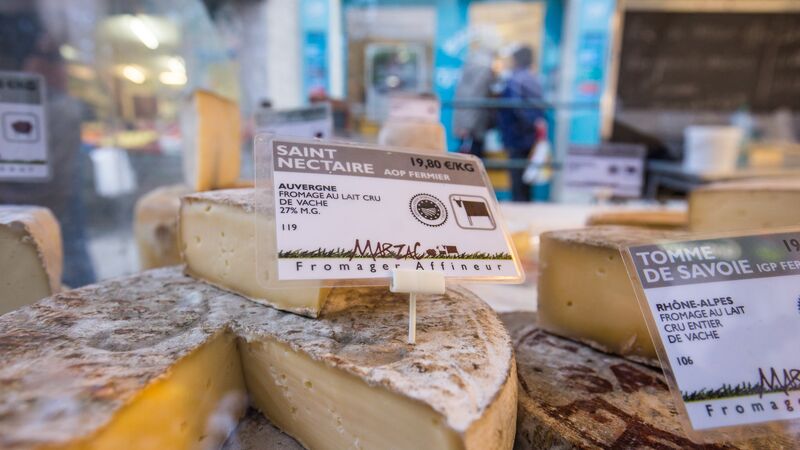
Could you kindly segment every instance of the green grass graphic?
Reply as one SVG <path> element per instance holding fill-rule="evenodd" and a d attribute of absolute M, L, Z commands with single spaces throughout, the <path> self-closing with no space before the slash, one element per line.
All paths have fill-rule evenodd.
<path fill-rule="evenodd" d="M 455 260 L 459 259 L 468 260 L 511 260 L 512 258 L 510 254 L 504 252 L 492 253 L 477 252 L 439 255 L 429 255 L 426 253 L 419 258 L 415 258 L 399 253 L 388 251 L 375 258 L 410 259 L 444 259 Z M 372 259 L 372 256 L 368 254 L 362 255 L 356 255 L 353 250 L 348 250 L 340 248 L 334 249 L 329 249 L 319 248 L 315 250 L 299 250 L 278 251 L 278 259 L 319 258 L 333 258 Z"/>
<path fill-rule="evenodd" d="M 749 396 L 753 395 L 766 394 L 796 391 L 800 390 L 800 386 L 796 387 L 790 387 L 787 389 L 776 388 L 772 389 L 763 389 L 759 383 L 742 382 L 736 385 L 725 384 L 716 389 L 702 389 L 698 391 L 688 392 L 682 392 L 682 397 L 685 402 L 690 402 L 705 401 L 729 398 Z"/>

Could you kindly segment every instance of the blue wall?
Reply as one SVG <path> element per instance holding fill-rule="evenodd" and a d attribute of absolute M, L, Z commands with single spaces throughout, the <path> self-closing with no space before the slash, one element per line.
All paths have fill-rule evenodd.
<path fill-rule="evenodd" d="M 328 23 L 329 9 L 328 0 L 301 0 L 300 7 L 300 21 L 302 49 L 303 79 L 303 95 L 307 99 L 310 92 L 315 89 L 323 89 L 329 93 L 329 73 L 328 31 L 329 27 Z"/>
<path fill-rule="evenodd" d="M 545 12 L 540 63 L 539 68 L 545 83 L 554 83 L 558 76 L 561 64 L 561 50 L 563 30 L 564 12 L 564 0 L 545 0 Z"/>
<path fill-rule="evenodd" d="M 467 55 L 468 45 L 462 45 L 469 42 L 464 39 L 468 31 L 468 0 L 436 0 L 437 12 L 437 26 L 434 47 L 433 91 L 443 103 L 453 100 L 460 75 L 463 62 Z M 447 145 L 450 150 L 457 149 L 457 140 L 453 137 L 451 128 L 453 113 L 453 107 L 443 107 L 441 111 L 441 120 L 447 131 Z"/>
<path fill-rule="evenodd" d="M 573 55 L 574 67 L 574 78 L 570 91 L 570 103 L 578 105 L 571 113 L 569 143 L 591 145 L 601 142 L 601 123 L 599 103 L 602 96 L 608 71 L 607 65 L 611 39 L 611 25 L 615 7 L 615 0 L 571 0 L 576 2 L 577 11 L 576 24 L 570 32 L 574 47 L 567 50 Z"/>

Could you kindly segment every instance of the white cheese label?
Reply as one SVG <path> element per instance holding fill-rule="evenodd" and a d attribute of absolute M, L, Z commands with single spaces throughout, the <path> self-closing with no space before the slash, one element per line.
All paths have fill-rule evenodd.
<path fill-rule="evenodd" d="M 521 280 L 522 274 L 504 227 L 483 167 L 479 159 L 456 154 L 436 156 L 383 150 L 368 147 L 276 138 L 270 145 L 275 215 L 278 274 L 278 280 L 310 280 L 388 278 L 396 268 L 441 272 L 446 276 L 460 279 L 514 281 Z"/>
<path fill-rule="evenodd" d="M 710 239 L 631 247 L 628 258 L 630 274 L 641 282 L 643 310 L 652 315 L 648 319 L 654 339 L 661 342 L 660 358 L 667 372 L 672 372 L 671 386 L 681 399 L 693 430 L 705 430 L 800 418 L 800 353 L 797 348 L 800 337 L 800 232 Z"/>
<path fill-rule="evenodd" d="M 40 75 L 20 72 L 0 72 L 0 127 L 0 181 L 43 181 L 49 178 L 47 151 L 47 128 L 44 108 L 45 92 L 44 81 Z"/>

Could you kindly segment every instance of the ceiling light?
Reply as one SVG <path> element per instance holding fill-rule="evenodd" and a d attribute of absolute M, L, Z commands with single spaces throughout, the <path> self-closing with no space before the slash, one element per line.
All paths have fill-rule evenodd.
<path fill-rule="evenodd" d="M 137 66 L 129 65 L 125 65 L 122 70 L 122 75 L 127 79 L 132 82 L 136 84 L 142 84 L 146 80 L 146 76 L 143 70 Z"/>
<path fill-rule="evenodd" d="M 159 42 L 152 29 L 145 21 L 144 19 L 138 16 L 130 16 L 129 25 L 131 30 L 142 43 L 144 45 L 149 49 L 153 50 L 159 48 Z"/>
<path fill-rule="evenodd" d="M 390 75 L 386 77 L 385 82 L 386 86 L 390 88 L 397 88 L 400 84 L 400 78 L 396 75 Z"/>
<path fill-rule="evenodd" d="M 159 81 L 166 85 L 185 85 L 187 81 L 187 77 L 185 73 L 173 72 L 161 72 L 159 76 Z"/>
<path fill-rule="evenodd" d="M 78 55 L 77 50 L 73 47 L 67 44 L 64 44 L 59 47 L 59 52 L 62 58 L 66 60 L 73 60 L 77 59 Z"/>
<path fill-rule="evenodd" d="M 167 61 L 167 65 L 172 72 L 177 73 L 186 74 L 185 64 L 182 58 L 178 57 L 169 57 Z"/>

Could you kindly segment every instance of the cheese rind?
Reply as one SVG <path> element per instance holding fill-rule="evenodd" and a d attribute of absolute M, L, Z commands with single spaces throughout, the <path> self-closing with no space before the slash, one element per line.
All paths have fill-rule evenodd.
<path fill-rule="evenodd" d="M 144 270 L 180 264 L 181 260 L 177 234 L 177 224 L 181 197 L 193 191 L 186 185 L 171 185 L 157 188 L 143 196 L 138 200 L 135 207 L 134 227 L 134 233 L 137 243 L 141 268 Z"/>
<path fill-rule="evenodd" d="M 63 265 L 62 241 L 58 222 L 49 209 L 36 206 L 21 206 L 1 205 L 0 210 L 0 275 L 0 315 L 56 293 L 60 290 Z"/>
<path fill-rule="evenodd" d="M 520 387 L 519 406 L 519 419 L 515 447 L 521 449 L 627 449 L 742 450 L 798 448 L 800 441 L 789 422 L 774 423 L 765 437 L 712 444 L 700 441 L 694 442 L 687 437 L 681 415 L 676 413 L 676 402 L 667 385 L 662 370 L 645 367 L 612 355 L 601 353 L 549 334 L 537 329 L 535 313 L 515 312 L 500 315 L 514 342 Z"/>
<path fill-rule="evenodd" d="M 288 412 L 277 402 L 279 413 L 292 416 L 291 406 L 325 413 L 316 419 L 322 424 L 337 424 L 335 432 L 322 447 L 347 443 L 346 447 L 359 447 L 358 436 L 370 437 L 399 436 L 391 448 L 415 448 L 415 437 L 443 436 L 444 448 L 509 449 L 514 431 L 516 379 L 510 340 L 494 311 L 467 291 L 458 288 L 443 295 L 419 296 L 417 346 L 405 344 L 407 303 L 404 297 L 378 289 L 338 289 L 332 294 L 333 300 L 349 306 L 326 319 L 311 319 L 258 305 L 182 275 L 178 268 L 165 268 L 63 293 L 0 318 L 0 378 L 5 383 L 0 395 L 0 447 L 7 449 L 64 448 L 80 444 L 92 449 L 96 438 L 118 427 L 124 414 L 147 400 L 151 387 L 170 382 L 185 366 L 202 386 L 215 368 L 181 365 L 196 359 L 215 362 L 241 356 L 229 343 L 232 336 L 238 340 L 247 386 L 257 405 L 272 414 L 257 383 L 274 379 L 277 390 L 292 394 Z M 209 393 L 227 390 L 191 387 L 175 400 L 156 402 L 174 417 L 149 426 L 135 426 L 141 438 L 163 443 L 168 428 L 208 409 L 191 407 Z M 300 441 L 313 447 L 325 430 L 283 422 L 285 429 Z M 217 376 L 210 384 L 236 388 L 235 376 Z M 190 437 L 170 448 L 182 448 L 203 435 L 193 426 Z M 359 386 L 358 395 L 347 396 L 335 386 Z M 149 423 L 143 412 L 130 423 Z M 337 416 L 347 433 L 339 434 Z M 368 409 L 359 412 L 348 408 L 360 405 Z M 191 423 L 209 423 L 196 418 Z M 382 414 L 370 414 L 379 407 Z"/>
<path fill-rule="evenodd" d="M 707 233 L 746 230 L 755 230 L 780 227 L 800 226 L 800 184 L 800 179 L 766 179 L 746 181 L 716 183 L 693 190 L 689 198 L 689 212 L 690 230 Z"/>
<path fill-rule="evenodd" d="M 257 302 L 267 304 L 276 308 L 316 318 L 325 305 L 330 289 L 314 287 L 280 288 L 266 288 L 259 278 L 259 271 L 264 271 L 263 279 L 269 279 L 275 276 L 266 262 L 257 258 L 257 252 L 265 252 L 266 242 L 256 242 L 256 226 L 268 229 L 275 226 L 264 217 L 256 214 L 255 189 L 232 189 L 187 195 L 183 198 L 180 210 L 180 244 L 188 275 L 201 279 L 218 287 L 229 290 Z"/>
<path fill-rule="evenodd" d="M 677 232 L 630 227 L 599 226 L 576 230 L 564 230 L 548 232 L 541 235 L 540 268 L 538 291 L 538 317 L 540 327 L 550 332 L 583 342 L 601 350 L 657 364 L 657 356 L 620 251 L 627 245 L 654 243 L 661 240 L 678 238 L 681 234 Z"/>
<path fill-rule="evenodd" d="M 239 108 L 237 103 L 207 91 L 199 90 L 194 92 L 181 111 L 181 126 L 184 138 L 184 155 L 183 162 L 185 183 L 195 191 L 225 188 L 235 186 L 239 178 L 241 162 L 241 124 Z"/>

